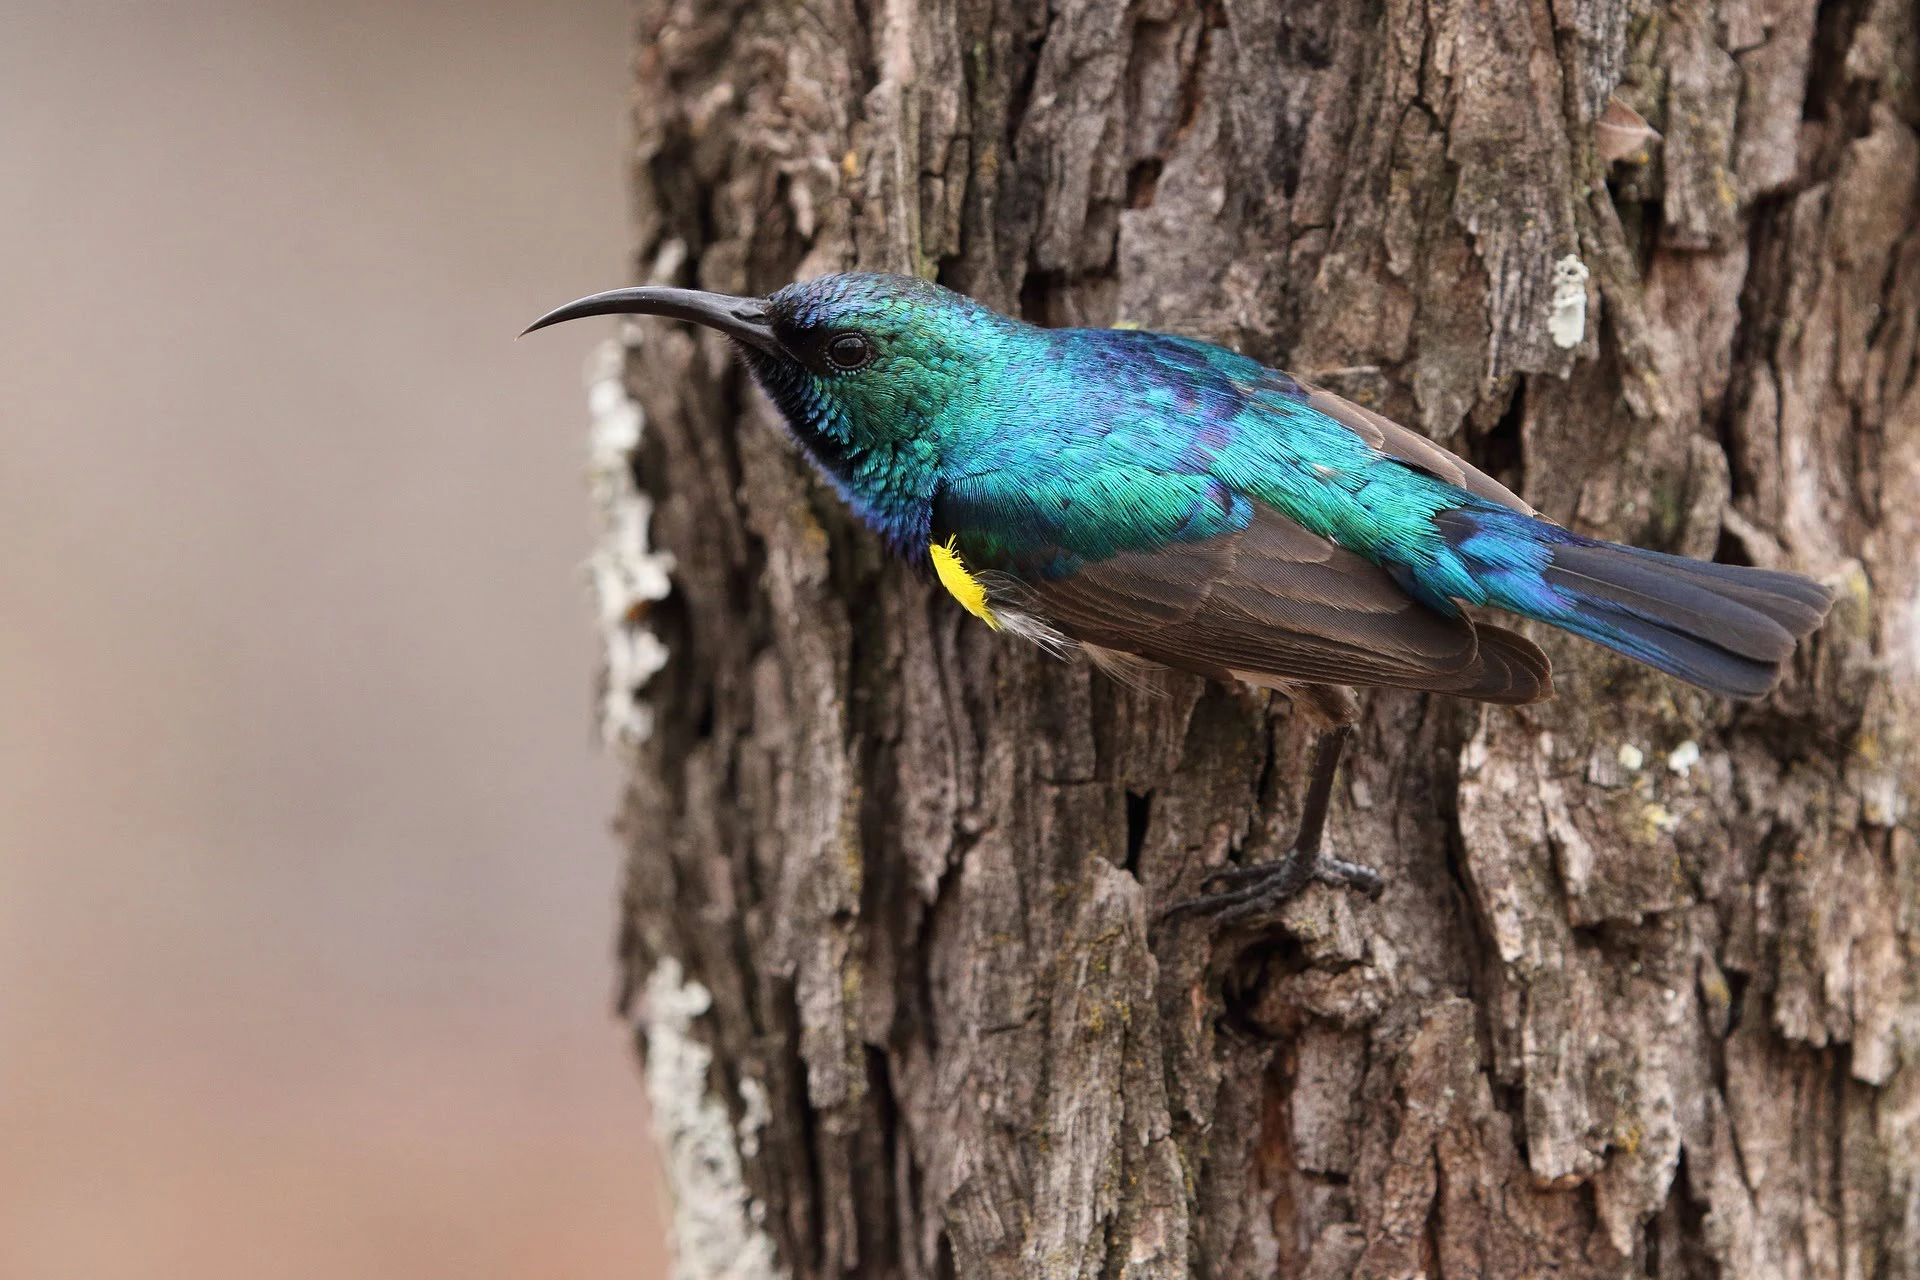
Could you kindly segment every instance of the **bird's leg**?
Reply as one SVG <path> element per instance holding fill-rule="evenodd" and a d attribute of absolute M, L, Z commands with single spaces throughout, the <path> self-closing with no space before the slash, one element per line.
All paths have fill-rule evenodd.
<path fill-rule="evenodd" d="M 1336 770 L 1353 725 L 1343 722 L 1324 731 L 1316 744 L 1312 772 L 1297 835 L 1286 855 L 1273 862 L 1222 869 L 1208 876 L 1202 887 L 1213 891 L 1177 904 L 1167 910 L 1163 918 L 1188 915 L 1207 916 L 1220 928 L 1274 912 L 1314 881 L 1357 890 L 1377 899 L 1383 883 L 1377 871 L 1332 857 L 1320 849 Z"/>

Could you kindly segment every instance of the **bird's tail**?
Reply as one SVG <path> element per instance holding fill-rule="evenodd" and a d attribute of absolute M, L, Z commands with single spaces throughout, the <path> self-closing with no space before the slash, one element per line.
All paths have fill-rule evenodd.
<path fill-rule="evenodd" d="M 1562 628 L 1711 692 L 1737 698 L 1760 697 L 1775 683 L 1797 640 L 1819 627 L 1833 601 L 1834 591 L 1801 574 L 1699 561 L 1591 539 L 1509 509 L 1476 507 L 1443 512 L 1435 523 L 1487 593 L 1488 603 Z"/>

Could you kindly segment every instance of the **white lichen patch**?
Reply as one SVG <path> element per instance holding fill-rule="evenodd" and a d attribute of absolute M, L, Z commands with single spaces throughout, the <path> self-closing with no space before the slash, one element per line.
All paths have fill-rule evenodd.
<path fill-rule="evenodd" d="M 1667 766 L 1670 772 L 1682 778 L 1688 778 L 1693 767 L 1700 763 L 1702 757 L 1700 746 L 1694 740 L 1688 739 L 1679 744 L 1667 757 Z"/>
<path fill-rule="evenodd" d="M 1671 834 L 1679 829 L 1682 820 L 1663 805 L 1656 802 L 1649 802 L 1643 806 L 1642 816 L 1647 826 L 1647 835 L 1650 840 L 1657 834 Z"/>
<path fill-rule="evenodd" d="M 759 1133 L 772 1118 L 768 1092 L 761 1081 L 751 1076 L 743 1076 L 738 1087 L 744 1111 L 738 1123 L 739 1148 L 742 1155 L 749 1159 L 758 1154 L 760 1144 Z"/>
<path fill-rule="evenodd" d="M 711 995 L 700 983 L 687 980 L 678 959 L 662 958 L 647 980 L 637 1019 L 646 1040 L 646 1091 L 673 1201 L 674 1262 L 671 1280 L 774 1280 L 784 1274 L 776 1264 L 773 1242 L 759 1226 L 765 1212 L 745 1186 L 738 1136 L 725 1105 L 709 1091 L 712 1051 L 691 1034 L 694 1020 L 711 1008 Z M 743 1131 L 757 1112 L 763 1125 L 768 1111 L 765 1093 L 756 1083 L 758 1103 L 743 1082 Z"/>
<path fill-rule="evenodd" d="M 1877 770 L 1861 776 L 1857 784 L 1862 803 L 1862 819 L 1872 825 L 1889 828 L 1899 825 L 1906 818 L 1909 807 L 1898 776 L 1892 770 Z"/>
<path fill-rule="evenodd" d="M 667 663 L 667 648 L 645 624 L 646 607 L 670 594 L 673 557 L 649 546 L 652 499 L 636 484 L 634 462 L 645 424 L 642 408 L 627 392 L 624 381 L 626 347 L 616 339 L 599 344 L 590 359 L 587 379 L 590 414 L 589 479 L 592 501 L 601 531 L 586 568 L 595 596 L 606 674 L 599 716 L 602 738 L 609 745 L 630 750 L 646 740 L 652 732 L 651 710 L 639 697 L 643 687 Z"/>
<path fill-rule="evenodd" d="M 1621 766 L 1630 772 L 1637 772 L 1644 766 L 1644 754 L 1639 747 L 1631 743 L 1624 743 L 1618 748 L 1617 759 Z"/>
<path fill-rule="evenodd" d="M 1553 286 L 1547 322 L 1549 334 L 1555 346 L 1568 351 L 1579 345 L 1586 332 L 1587 296 L 1586 285 L 1591 273 L 1588 268 L 1576 255 L 1568 254 L 1555 264 L 1553 272 Z"/>

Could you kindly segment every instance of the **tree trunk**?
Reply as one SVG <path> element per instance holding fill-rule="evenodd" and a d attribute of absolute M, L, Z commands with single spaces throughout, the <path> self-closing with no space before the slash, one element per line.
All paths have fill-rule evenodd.
<path fill-rule="evenodd" d="M 681 1275 L 755 1277 L 1920 1276 L 1920 680 L 1920 36 L 1912 0 L 1053 0 L 824 0 L 806 5 L 644 0 L 638 23 L 635 177 L 640 274 L 657 282 L 762 294 L 797 276 L 856 267 L 922 273 L 1039 323 L 1147 326 L 1219 340 L 1423 429 L 1579 531 L 1693 555 L 1802 568 L 1842 585 L 1834 615 L 1767 701 L 1735 707 L 1541 627 L 1560 697 L 1519 711 L 1373 692 L 1335 799 L 1330 843 L 1389 878 L 1377 904 L 1315 887 L 1272 926 L 1220 938 L 1155 917 L 1225 863 L 1274 857 L 1298 813 L 1309 735 L 1283 698 L 1186 679 L 1153 697 L 989 631 L 882 549 L 808 473 L 717 336 L 651 321 L 627 329 L 623 368 L 596 390 L 610 734 L 632 749 L 622 832 L 632 855 L 621 955 L 675 1194 Z"/>

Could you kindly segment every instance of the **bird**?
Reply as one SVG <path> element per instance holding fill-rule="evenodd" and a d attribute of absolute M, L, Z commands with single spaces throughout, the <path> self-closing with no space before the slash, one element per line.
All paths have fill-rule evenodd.
<path fill-rule="evenodd" d="M 1139 328 L 1040 328 L 919 277 L 851 271 L 794 282 L 761 299 L 656 285 L 598 292 L 543 315 L 526 332 L 593 315 L 647 314 L 706 326 L 728 336 L 805 456 L 892 551 L 924 568 L 982 624 L 1063 654 L 1077 649 L 1123 680 L 1163 667 L 1282 692 L 1318 734 L 1299 829 L 1281 858 L 1218 871 L 1169 913 L 1208 917 L 1218 929 L 1270 915 L 1314 881 L 1379 896 L 1380 874 L 1327 851 L 1322 838 L 1336 771 L 1359 712 L 1354 688 L 1408 689 L 1509 706 L 1552 697 L 1552 664 L 1529 638 L 1467 612 L 1493 609 L 1559 628 L 1721 697 L 1754 700 L 1774 686 L 1798 641 L 1821 626 L 1835 592 L 1802 573 L 1695 560 L 1587 537 L 1550 520 L 1471 463 L 1384 416 L 1218 344 Z"/>

